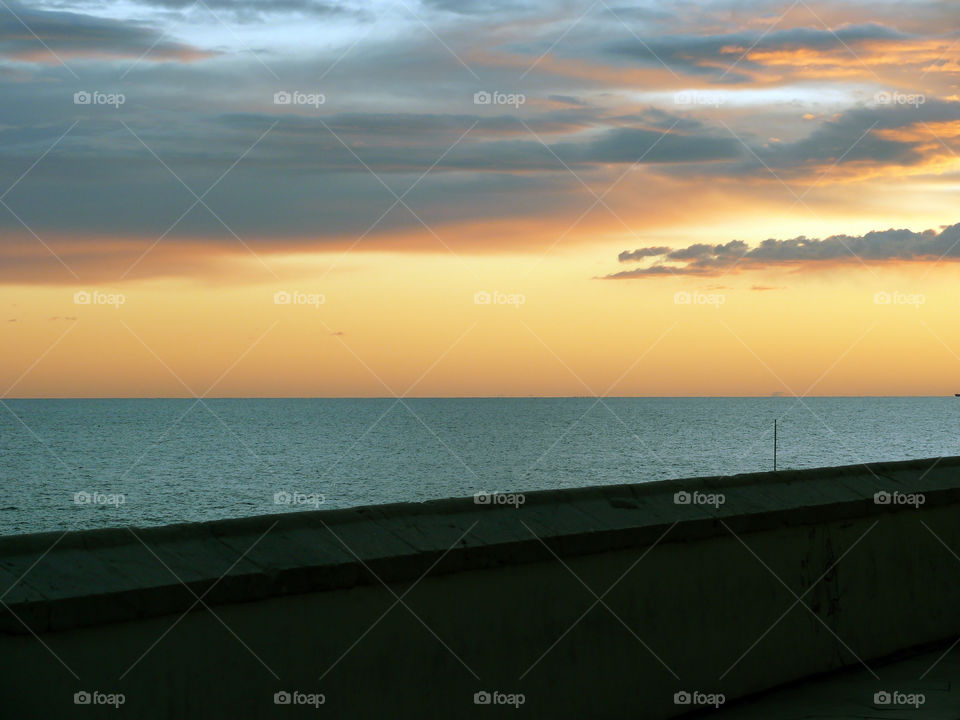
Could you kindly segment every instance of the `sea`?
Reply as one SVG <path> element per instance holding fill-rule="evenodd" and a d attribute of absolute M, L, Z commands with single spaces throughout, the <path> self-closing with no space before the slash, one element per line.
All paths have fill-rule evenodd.
<path fill-rule="evenodd" d="M 510 493 L 773 470 L 775 422 L 777 427 L 777 467 L 785 470 L 960 454 L 960 397 L 827 397 L 701 398 L 277 399 L 0 399 L 0 535 L 111 527 L 155 525 L 473 495 L 478 492 Z"/>

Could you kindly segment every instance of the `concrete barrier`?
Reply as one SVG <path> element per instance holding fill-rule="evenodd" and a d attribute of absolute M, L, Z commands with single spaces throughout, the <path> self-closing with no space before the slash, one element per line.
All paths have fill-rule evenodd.
<path fill-rule="evenodd" d="M 303 716 L 426 718 L 521 716 L 549 718 L 668 718 L 848 665 L 873 673 L 877 658 L 960 633 L 960 457 L 497 496 L 321 511 L 152 528 L 53 533 L 0 538 L 0 697 L 8 717 L 245 718 Z"/>

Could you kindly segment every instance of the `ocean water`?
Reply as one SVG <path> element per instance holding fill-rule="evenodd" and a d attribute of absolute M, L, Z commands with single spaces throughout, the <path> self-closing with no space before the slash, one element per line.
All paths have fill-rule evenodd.
<path fill-rule="evenodd" d="M 479 490 L 513 492 L 768 470 L 772 468 L 774 419 L 779 425 L 779 468 L 799 468 L 960 454 L 960 399 L 950 398 L 770 398 L 637 398 L 443 399 L 270 399 L 32 400 L 0 400 L 0 535 L 57 530 L 133 525 L 142 526 L 283 512 L 471 495 Z"/>

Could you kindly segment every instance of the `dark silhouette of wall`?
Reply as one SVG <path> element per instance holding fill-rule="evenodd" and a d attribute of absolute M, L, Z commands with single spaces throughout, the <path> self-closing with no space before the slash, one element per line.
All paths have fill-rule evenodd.
<path fill-rule="evenodd" d="M 853 665 L 871 673 L 877 658 L 960 634 L 960 476 L 960 458 L 916 461 L 540 492 L 478 505 L 473 498 L 278 515 L 152 528 L 41 534 L 0 538 L 0 659 L 0 698 L 7 717 L 247 718 L 301 716 L 428 718 L 523 716 L 543 718 L 667 718 L 815 674 Z M 90 693 L 91 705 L 74 704 L 77 693 Z"/>

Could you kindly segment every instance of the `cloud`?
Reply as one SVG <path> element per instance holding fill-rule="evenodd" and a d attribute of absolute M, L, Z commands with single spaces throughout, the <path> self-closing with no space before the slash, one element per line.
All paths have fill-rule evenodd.
<path fill-rule="evenodd" d="M 56 87 L 57 96 L 38 95 L 37 89 L 13 88 L 22 117 L 0 131 L 0 190 L 16 185 L 6 200 L 15 213 L 38 234 L 72 237 L 151 238 L 209 240 L 281 243 L 284 238 L 299 238 L 301 243 L 352 241 L 377 222 L 376 233 L 423 230 L 420 220 L 403 205 L 389 210 L 395 199 L 383 185 L 400 194 L 417 183 L 406 202 L 423 221 L 439 231 L 451 224 L 530 219 L 567 213 L 587 197 L 577 177 L 610 186 L 614 164 L 670 165 L 707 162 L 740 153 L 739 143 L 703 132 L 669 132 L 641 127 L 593 129 L 597 116 L 581 110 L 534 112 L 522 121 L 504 114 L 347 112 L 318 115 L 294 114 L 285 105 L 273 112 L 210 112 L 208 108 L 166 107 L 140 95 L 150 88 L 139 86 L 128 93 L 128 103 L 117 109 L 79 108 L 79 124 L 37 122 L 34 114 L 69 100 L 68 88 Z M 0 207 L 0 230 L 20 231 L 20 220 Z M 199 195 L 215 183 L 214 190 L 188 212 L 195 199 L 184 185 Z"/>
<path fill-rule="evenodd" d="M 657 246 L 653 247 L 642 248 L 631 251 L 624 251 L 619 254 L 618 259 L 621 262 L 626 262 L 634 260 L 639 260 L 644 258 L 662 255 L 666 254 L 670 252 L 670 248 L 665 246 Z"/>
<path fill-rule="evenodd" d="M 607 275 L 605 279 L 646 278 L 673 275 L 715 276 L 736 270 L 752 270 L 772 267 L 795 266 L 808 269 L 840 262 L 929 262 L 941 259 L 960 260 L 960 224 L 945 227 L 940 233 L 933 230 L 918 232 L 902 229 L 869 232 L 861 236 L 837 235 L 821 239 L 813 239 L 802 236 L 786 240 L 768 239 L 753 247 L 736 240 L 719 245 L 697 244 L 663 253 L 659 247 L 644 248 L 620 254 L 621 262 L 625 253 L 637 257 L 660 257 L 658 264 Z M 753 290 L 783 289 L 767 286 L 752 286 Z"/>
<path fill-rule="evenodd" d="M 480 16 L 494 13 L 505 14 L 511 12 L 530 12 L 536 8 L 536 3 L 519 0 L 424 0 L 423 5 L 428 8 L 469 16 Z"/>
<path fill-rule="evenodd" d="M 209 19 L 227 19 L 239 23 L 262 22 L 272 17 L 290 15 L 306 18 L 315 17 L 321 20 L 339 16 L 364 17 L 364 13 L 358 8 L 345 3 L 322 0 L 272 0 L 268 3 L 261 0 L 207 0 L 200 4 L 194 0 L 143 0 L 127 4 L 125 9 L 132 10 L 138 15 L 162 15 L 169 19 L 177 15 L 183 17 L 192 11 L 198 16 L 216 16 Z M 74 0 L 68 4 L 72 9 L 86 11 L 92 14 L 102 12 L 103 4 L 100 0 Z M 48 5 L 64 4 L 47 2 Z"/>
<path fill-rule="evenodd" d="M 11 14 L 0 11 L 0 193 L 14 186 L 0 208 L 0 279 L 70 276 L 36 239 L 17 240 L 25 223 L 73 268 L 98 277 L 121 272 L 158 238 L 171 256 L 154 249 L 135 270 L 174 273 L 210 272 L 216 261 L 246 244 L 262 253 L 352 246 L 415 252 L 440 245 L 420 220 L 453 248 L 528 250 L 554 241 L 552 223 L 565 230 L 593 200 L 584 184 L 598 192 L 617 186 L 603 201 L 642 233 L 690 218 L 692 202 L 703 218 L 777 195 L 792 203 L 779 181 L 828 184 L 851 176 L 926 172 L 951 156 L 926 130 L 960 118 L 960 102 L 937 101 L 934 87 L 925 106 L 851 107 L 853 90 L 872 96 L 876 77 L 851 57 L 831 31 L 790 26 L 793 16 L 762 35 L 779 11 L 773 4 L 723 0 L 648 8 L 598 7 L 573 28 L 584 8 L 525 0 L 425 0 L 416 6 L 419 19 L 394 3 L 353 0 L 207 0 L 138 0 L 112 5 L 108 19 L 99 0 L 44 0 L 10 7 L 82 76 L 74 79 Z M 942 19 L 903 25 L 861 22 L 864 15 L 885 16 L 877 7 L 861 14 L 843 4 L 829 16 L 839 37 L 874 68 L 877 54 L 891 57 L 893 44 L 918 44 L 942 35 Z M 763 95 L 755 105 L 677 106 L 672 97 L 695 84 L 669 75 L 629 32 L 637 32 L 675 68 L 710 80 L 756 43 L 736 69 L 754 78 L 763 67 L 784 67 L 752 85 L 732 83 L 732 91 Z M 858 85 L 843 84 L 844 104 L 836 108 L 823 98 L 835 85 L 829 74 L 806 84 L 804 100 L 791 104 L 790 69 L 777 54 L 805 49 L 840 54 L 860 77 Z M 639 273 L 711 273 L 749 248 L 701 244 L 667 260 L 665 247 L 621 252 L 620 263 L 661 260 L 662 269 L 638 266 Z M 119 108 L 74 106 L 71 95 L 78 90 L 123 91 L 127 102 Z M 581 243 L 600 238 L 614 216 L 601 210 L 587 215 L 570 237 Z M 474 91 L 525 92 L 528 101 L 520 108 L 473 105 Z M 323 92 L 328 102 L 315 108 L 273 105 L 275 91 Z M 803 201 L 818 210 L 822 193 L 809 193 Z M 216 183 L 203 202 L 185 215 L 196 197 Z M 391 207 L 395 197 L 415 185 L 402 206 Z M 960 139 L 940 132 L 946 144 L 960 151 Z M 771 126 L 783 142 L 769 142 Z M 210 61 L 185 62 L 207 53 Z M 816 120 L 799 121 L 809 109 Z"/>
<path fill-rule="evenodd" d="M 635 64 L 652 67 L 669 67 L 673 72 L 709 77 L 713 80 L 734 83 L 745 82 L 768 65 L 781 66 L 783 54 L 807 51 L 796 62 L 809 62 L 812 54 L 837 53 L 837 64 L 849 64 L 855 62 L 850 50 L 868 43 L 886 42 L 891 43 L 907 40 L 909 36 L 883 24 L 871 22 L 844 25 L 834 29 L 803 27 L 786 28 L 767 32 L 760 29 L 717 34 L 679 35 L 659 37 L 649 36 L 642 43 L 629 39 L 608 44 L 604 50 L 609 57 L 623 59 Z"/>
<path fill-rule="evenodd" d="M 12 12 L 0 12 L 0 57 L 56 64 L 59 58 L 142 58 L 147 61 L 179 60 L 188 61 L 211 56 L 211 53 L 165 39 L 162 31 L 137 24 L 72 12 L 39 10 L 14 3 L 9 5 Z"/>
<path fill-rule="evenodd" d="M 268 4 L 260 0 L 205 0 L 204 4 L 211 9 L 239 12 L 261 11 L 284 12 L 297 12 L 307 14 L 313 14 L 326 15 L 350 12 L 346 3 L 328 2 L 321 0 L 272 0 Z M 189 9 L 195 5 L 195 0 L 148 0 L 142 5 L 171 9 Z"/>
<path fill-rule="evenodd" d="M 741 158 L 744 153 L 743 145 L 735 138 L 718 136 L 707 133 L 690 133 L 655 129 L 626 127 L 609 130 L 595 141 L 584 144 L 559 145 L 556 150 L 561 157 L 567 156 L 574 161 L 593 163 L 635 163 L 641 161 L 648 163 L 707 163 L 720 160 L 732 160 Z"/>

